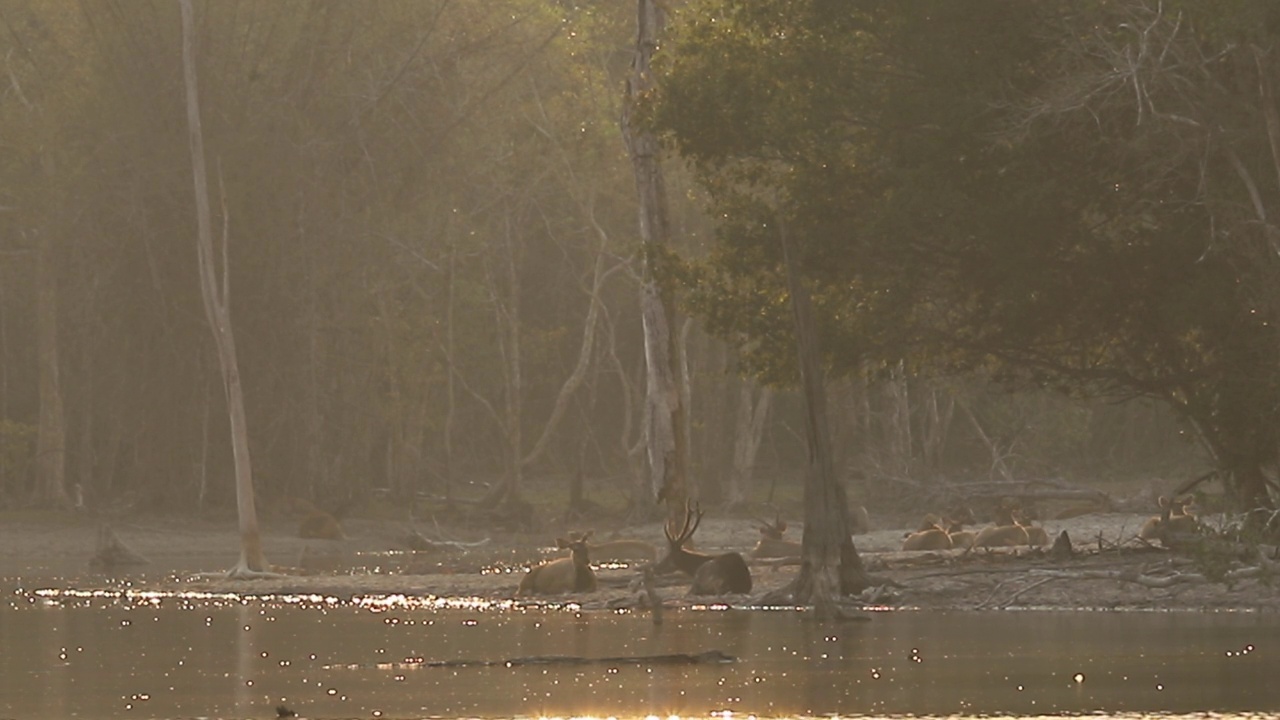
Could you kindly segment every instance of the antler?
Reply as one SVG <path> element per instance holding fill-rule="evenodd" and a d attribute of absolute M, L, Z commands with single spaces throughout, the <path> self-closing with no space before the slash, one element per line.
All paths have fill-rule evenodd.
<path fill-rule="evenodd" d="M 664 523 L 664 534 L 669 542 L 674 545 L 680 545 L 687 541 L 693 535 L 701 521 L 703 513 L 697 505 L 686 503 L 685 516 L 681 530 L 675 537 L 672 536 L 669 523 Z"/>

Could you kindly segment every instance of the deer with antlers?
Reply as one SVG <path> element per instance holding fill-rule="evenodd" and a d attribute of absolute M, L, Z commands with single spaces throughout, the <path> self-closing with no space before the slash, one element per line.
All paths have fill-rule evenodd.
<path fill-rule="evenodd" d="M 801 543 L 784 539 L 783 535 L 788 527 L 786 522 L 781 520 L 778 513 L 773 524 L 757 518 L 758 530 L 761 536 L 757 544 L 750 552 L 751 557 L 759 559 L 793 557 L 801 555 Z"/>
<path fill-rule="evenodd" d="M 596 577 L 591 567 L 587 541 L 591 533 L 557 539 L 557 547 L 571 550 L 570 556 L 548 561 L 530 569 L 521 581 L 516 592 L 516 596 L 560 594 L 575 592 L 594 592 L 597 587 Z"/>
<path fill-rule="evenodd" d="M 748 594 L 752 590 L 752 579 L 750 570 L 741 554 L 735 552 L 713 555 L 689 550 L 685 546 L 699 526 L 704 513 L 699 508 L 686 504 L 683 524 L 677 532 L 669 521 L 664 527 L 664 534 L 668 543 L 667 555 L 653 567 L 656 574 L 663 574 L 679 571 L 694 578 L 688 594 L 696 595 Z"/>

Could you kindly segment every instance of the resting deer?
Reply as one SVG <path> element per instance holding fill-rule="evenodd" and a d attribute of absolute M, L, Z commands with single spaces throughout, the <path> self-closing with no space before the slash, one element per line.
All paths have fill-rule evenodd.
<path fill-rule="evenodd" d="M 517 596 L 558 594 L 574 592 L 594 592 L 597 587 L 595 574 L 591 567 L 587 539 L 592 533 L 588 532 L 578 536 L 557 539 L 557 546 L 571 550 L 571 556 L 545 562 L 529 570 L 520 583 L 516 593 Z"/>
<path fill-rule="evenodd" d="M 1028 536 L 1027 545 L 1034 547 L 1043 547 L 1049 545 L 1050 541 L 1046 530 L 1041 526 L 1034 524 L 1036 513 L 1030 511 L 1014 510 L 1013 517 L 1014 522 L 1022 527 Z"/>
<path fill-rule="evenodd" d="M 750 571 L 741 554 L 735 552 L 713 555 L 688 550 L 684 547 L 699 526 L 704 513 L 700 509 L 686 505 L 685 516 L 681 529 L 674 534 L 670 522 L 664 525 L 664 534 L 668 543 L 667 555 L 653 568 L 655 573 L 662 574 L 678 571 L 694 577 L 689 593 L 695 595 L 747 594 L 752 590 L 752 579 Z"/>
<path fill-rule="evenodd" d="M 941 550 L 952 549 L 953 543 L 947 531 L 944 527 L 945 520 L 931 513 L 926 515 L 923 521 L 917 530 L 906 535 L 901 550 L 908 551 Z"/>
<path fill-rule="evenodd" d="M 655 561 L 657 556 L 657 548 L 651 543 L 639 540 L 627 539 L 619 539 L 598 543 L 587 542 L 588 550 L 591 558 L 595 563 L 628 560 Z M 569 534 L 570 539 L 590 537 L 591 531 L 579 533 L 573 533 Z"/>
<path fill-rule="evenodd" d="M 984 528 L 977 533 L 973 543 L 973 547 L 1015 547 L 1028 545 L 1030 539 L 1025 526 L 1019 522 L 1020 517 L 1017 505 L 1007 500 L 1002 500 L 995 510 L 995 524 Z"/>
<path fill-rule="evenodd" d="M 749 554 L 754 558 L 775 558 L 799 556 L 801 552 L 801 543 L 782 539 L 788 525 L 776 514 L 774 523 L 769 523 L 763 520 L 756 520 L 759 524 L 758 529 L 761 536 L 757 544 Z"/>
<path fill-rule="evenodd" d="M 947 527 L 947 531 L 954 548 L 965 549 L 969 549 L 973 547 L 976 539 L 977 533 L 970 530 L 964 530 L 964 523 L 956 520 L 949 520 Z"/>
<path fill-rule="evenodd" d="M 1149 518 L 1139 531 L 1139 537 L 1145 540 L 1163 540 L 1166 535 L 1179 534 L 1193 534 L 1199 532 L 1200 528 L 1199 521 L 1188 509 L 1195 498 L 1188 495 L 1175 500 L 1165 496 L 1158 497 L 1158 503 L 1162 511 L 1160 515 Z"/>

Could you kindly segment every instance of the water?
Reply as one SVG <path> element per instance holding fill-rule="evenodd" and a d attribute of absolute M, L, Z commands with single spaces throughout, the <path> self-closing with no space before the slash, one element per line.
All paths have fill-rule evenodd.
<path fill-rule="evenodd" d="M 712 609 L 668 613 L 661 627 L 638 613 L 581 613 L 569 608 L 523 610 L 504 604 L 391 597 L 348 600 L 318 597 L 241 598 L 233 595 L 43 592 L 26 589 L 6 596 L 0 604 L 0 718 L 272 718 L 281 704 L 308 718 L 704 717 L 717 713 L 771 717 L 879 716 L 1032 716 L 1094 714 L 1125 717 L 1213 712 L 1235 717 L 1280 710 L 1277 617 L 1250 613 L 956 612 L 882 612 L 868 622 L 824 625 L 794 611 Z M 454 660 L 499 661 L 540 656 L 610 657 L 700 653 L 714 649 L 738 657 L 737 663 L 676 666 L 612 663 L 432 667 L 429 663 Z"/>

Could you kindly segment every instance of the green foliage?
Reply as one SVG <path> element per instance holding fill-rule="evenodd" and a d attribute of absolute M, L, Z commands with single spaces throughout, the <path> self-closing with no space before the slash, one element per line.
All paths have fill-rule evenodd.
<path fill-rule="evenodd" d="M 663 95 L 654 116 L 675 149 L 697 167 L 720 223 L 719 244 L 706 261 L 686 271 L 692 306 L 724 337 L 749 337 L 749 368 L 770 382 L 787 382 L 796 375 L 776 239 L 782 222 L 800 246 L 833 373 L 873 375 L 900 362 L 931 373 L 982 370 L 1003 381 L 1082 395 L 1145 396 L 1169 402 L 1201 431 L 1224 467 L 1247 472 L 1275 460 L 1280 440 L 1280 375 L 1274 370 L 1280 305 L 1274 301 L 1275 272 L 1241 245 L 1217 244 L 1224 220 L 1239 234 L 1256 235 L 1239 212 L 1251 204 L 1236 176 L 1273 177 L 1254 84 L 1236 85 L 1230 76 L 1252 67 L 1204 61 L 1208 76 L 1189 73 L 1164 56 L 1191 63 L 1234 48 L 1196 45 L 1194 30 L 1221 36 L 1243 30 L 1225 23 L 1194 24 L 1208 5 L 1186 2 L 1186 16 L 1143 3 L 850 2 L 841 15 L 819 0 L 709 1 L 689 4 L 666 60 Z M 1226 154 L 1203 127 L 1225 122 L 1241 133 L 1228 141 L 1253 150 Z M 1126 51 L 1140 63 L 1132 80 L 1115 72 Z M 1138 53 L 1141 43 L 1166 43 L 1167 53 Z M 1131 102 L 1134 83 L 1144 99 Z"/>

